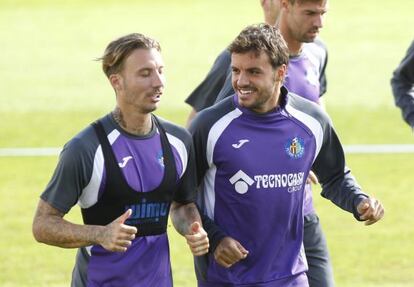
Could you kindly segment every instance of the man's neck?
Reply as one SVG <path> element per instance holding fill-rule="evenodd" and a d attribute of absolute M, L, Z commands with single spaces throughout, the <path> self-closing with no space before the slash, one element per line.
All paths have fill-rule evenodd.
<path fill-rule="evenodd" d="M 300 54 L 302 49 L 303 43 L 296 40 L 291 36 L 290 32 L 286 23 L 282 20 L 279 23 L 279 28 L 282 36 L 287 44 L 289 51 L 289 55 L 292 56 L 297 56 Z"/>
<path fill-rule="evenodd" d="M 117 106 L 112 113 L 112 116 L 115 121 L 122 129 L 131 134 L 136 135 L 142 136 L 146 135 L 151 132 L 152 126 L 151 113 L 144 114 L 136 112 L 128 112 L 122 110 Z"/>
<path fill-rule="evenodd" d="M 274 110 L 280 106 L 282 101 L 281 96 L 282 96 L 281 92 L 281 88 L 282 84 L 279 80 L 276 84 L 273 96 L 271 98 L 266 104 L 259 107 L 249 109 L 252 111 L 258 114 L 265 114 L 273 110 Z"/>
<path fill-rule="evenodd" d="M 303 44 L 302 42 L 292 41 L 288 43 L 287 43 L 289 51 L 289 56 L 292 57 L 299 56 L 302 50 Z"/>

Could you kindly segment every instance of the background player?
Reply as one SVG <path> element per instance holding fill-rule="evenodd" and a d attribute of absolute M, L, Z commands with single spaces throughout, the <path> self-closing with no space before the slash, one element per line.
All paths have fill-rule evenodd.
<path fill-rule="evenodd" d="M 404 58 L 400 64 L 394 72 L 391 82 L 392 89 L 396 105 L 401 109 L 404 120 L 408 123 L 414 132 L 414 40 L 410 46 Z"/>

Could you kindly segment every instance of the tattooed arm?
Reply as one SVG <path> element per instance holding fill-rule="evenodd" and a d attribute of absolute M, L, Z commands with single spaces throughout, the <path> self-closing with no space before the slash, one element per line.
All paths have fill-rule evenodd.
<path fill-rule="evenodd" d="M 206 232 L 202 226 L 202 221 L 200 215 L 196 206 L 194 203 L 183 204 L 173 201 L 170 212 L 170 215 L 174 226 L 177 231 L 186 238 L 188 244 L 194 256 L 198 256 L 203 255 L 208 252 L 209 246 L 209 242 L 208 237 Z"/>
<path fill-rule="evenodd" d="M 112 251 L 123 252 L 127 250 L 135 236 L 137 229 L 133 227 L 124 224 L 124 222 L 131 214 L 131 210 L 126 211 L 125 213 L 111 223 L 105 226 L 91 225 L 82 225 L 71 223 L 63 218 L 64 214 L 42 199 L 40 199 L 34 219 L 32 229 L 35 239 L 39 242 L 65 248 L 76 248 L 90 245 L 99 244 L 107 250 Z"/>

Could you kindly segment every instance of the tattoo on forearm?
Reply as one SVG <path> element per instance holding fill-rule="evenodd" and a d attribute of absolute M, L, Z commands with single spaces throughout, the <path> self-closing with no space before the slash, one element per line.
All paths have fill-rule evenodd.
<path fill-rule="evenodd" d="M 173 224 L 176 229 L 181 235 L 185 235 L 189 233 L 189 229 L 192 223 L 196 221 L 200 222 L 201 225 L 201 219 L 197 208 L 194 203 L 189 203 L 191 204 L 182 205 L 173 209 L 172 208 L 171 216 Z"/>
<path fill-rule="evenodd" d="M 33 225 L 33 232 L 37 240 L 44 243 L 66 248 L 73 248 L 91 245 L 95 243 L 102 228 L 95 226 L 90 226 L 74 224 L 63 219 L 64 214 L 52 207 L 47 203 L 41 202 L 36 213 Z"/>

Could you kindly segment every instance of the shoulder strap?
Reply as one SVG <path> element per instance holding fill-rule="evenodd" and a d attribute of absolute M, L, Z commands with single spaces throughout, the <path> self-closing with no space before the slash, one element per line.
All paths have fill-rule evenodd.
<path fill-rule="evenodd" d="M 91 124 L 94 128 L 98 137 L 102 150 L 104 157 L 105 163 L 105 167 L 107 171 L 107 176 L 108 174 L 115 175 L 118 179 L 118 184 L 122 184 L 129 188 L 127 183 L 118 166 L 118 163 L 113 152 L 111 147 L 106 133 L 104 129 L 101 121 L 98 120 Z"/>
<path fill-rule="evenodd" d="M 173 152 L 170 144 L 167 137 L 166 132 L 164 128 L 161 124 L 158 118 L 154 114 L 153 117 L 154 121 L 159 131 L 161 142 L 163 152 L 165 172 L 163 180 L 158 188 L 164 188 L 171 189 L 171 187 L 175 185 L 177 178 L 177 173 L 175 160 Z"/>

